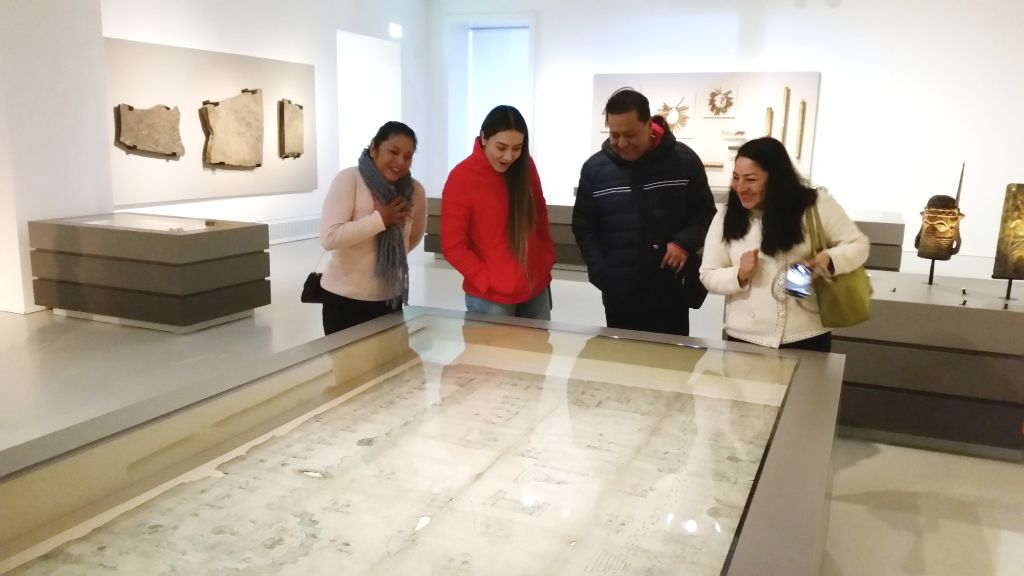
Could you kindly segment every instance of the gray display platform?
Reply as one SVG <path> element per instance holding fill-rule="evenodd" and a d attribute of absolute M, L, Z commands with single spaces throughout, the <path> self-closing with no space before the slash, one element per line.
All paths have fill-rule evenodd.
<path fill-rule="evenodd" d="M 240 314 L 270 303 L 269 268 L 269 231 L 265 224 L 122 213 L 28 222 L 35 304 L 67 311 L 99 320 L 109 317 L 144 327 L 185 332 L 238 318 Z"/>
<path fill-rule="evenodd" d="M 887 212 L 851 212 L 850 216 L 871 241 L 871 252 L 865 267 L 872 269 L 897 271 L 901 266 L 904 225 L 900 214 Z M 585 265 L 571 229 L 573 206 L 548 204 L 548 209 L 551 234 L 555 246 L 556 266 L 574 269 L 585 269 Z M 440 234 L 441 198 L 428 198 L 428 217 L 424 247 L 425 251 L 441 254 Z M 716 203 L 724 202 L 726 192 L 715 190 Z"/>
<path fill-rule="evenodd" d="M 1018 459 L 1024 454 L 1024 435 L 1024 305 L 1020 299 L 1005 300 L 1006 281 L 939 277 L 929 286 L 926 275 L 875 271 L 870 274 L 874 290 L 870 320 L 856 327 L 834 330 L 833 351 L 848 355 L 840 420 L 845 429 L 868 437 Z"/>

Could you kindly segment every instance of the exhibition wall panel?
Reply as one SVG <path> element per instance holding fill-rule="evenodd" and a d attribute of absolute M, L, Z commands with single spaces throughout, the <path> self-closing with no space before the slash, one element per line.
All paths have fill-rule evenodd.
<path fill-rule="evenodd" d="M 106 42 L 108 110 L 125 103 L 140 108 L 162 105 L 181 110 L 180 133 L 186 150 L 180 158 L 160 159 L 125 151 L 113 151 L 111 155 L 114 202 L 119 207 L 223 197 L 310 191 L 317 189 L 316 97 L 314 87 L 314 69 L 311 65 L 108 38 Z M 204 131 L 199 112 L 205 101 L 222 101 L 236 96 L 244 89 L 261 90 L 263 125 L 255 127 L 262 133 L 262 162 L 259 166 L 243 170 L 205 164 L 204 159 Z M 302 106 L 304 152 L 299 158 L 280 158 L 278 154 L 278 101 L 286 99 Z M 112 118 L 108 128 L 112 143 L 115 139 L 115 124 Z"/>

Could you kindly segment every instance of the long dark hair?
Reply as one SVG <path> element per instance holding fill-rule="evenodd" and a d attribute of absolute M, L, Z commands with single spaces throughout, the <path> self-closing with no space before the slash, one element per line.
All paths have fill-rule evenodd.
<path fill-rule="evenodd" d="M 529 232 L 534 228 L 536 221 L 536 208 L 530 184 L 530 169 L 529 136 L 525 119 L 516 108 L 506 105 L 499 105 L 490 111 L 483 121 L 480 131 L 481 139 L 487 139 L 500 132 L 510 130 L 520 132 L 524 137 L 520 155 L 504 173 L 508 196 L 507 236 L 510 249 L 522 263 L 526 260 L 526 239 Z"/>
<path fill-rule="evenodd" d="M 804 237 L 802 222 L 804 211 L 817 201 L 817 192 L 796 170 L 783 144 L 772 137 L 762 137 L 747 142 L 738 149 L 737 158 L 747 158 L 755 163 L 767 173 L 767 177 L 762 205 L 763 210 L 761 251 L 770 256 L 787 251 L 802 241 Z M 750 229 L 750 211 L 741 205 L 736 189 L 732 189 L 729 194 L 723 226 L 723 238 L 726 242 L 743 238 Z"/>

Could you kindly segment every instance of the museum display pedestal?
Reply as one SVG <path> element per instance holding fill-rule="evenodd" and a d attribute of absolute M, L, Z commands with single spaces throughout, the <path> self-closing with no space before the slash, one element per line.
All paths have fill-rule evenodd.
<path fill-rule="evenodd" d="M 927 275 L 871 271 L 873 290 L 871 318 L 859 326 L 834 330 L 833 351 L 847 355 L 840 420 L 846 431 L 871 438 L 1015 459 L 1024 457 L 1024 305 L 1020 299 L 1004 299 L 1006 281 L 939 277 L 929 286 Z"/>
<path fill-rule="evenodd" d="M 28 222 L 35 303 L 72 316 L 176 332 L 189 332 L 250 315 L 253 309 L 270 303 L 269 232 L 266 224 L 211 220 L 127 213 L 110 214 Z"/>
<path fill-rule="evenodd" d="M 869 238 L 871 243 L 871 251 L 866 267 L 870 269 L 889 270 L 894 271 L 900 269 L 902 254 L 902 244 L 905 226 L 902 218 L 898 213 L 886 212 L 850 212 L 850 217 Z M 567 205 L 547 204 L 551 234 L 555 247 L 556 267 L 570 269 L 585 270 L 585 265 L 571 228 L 573 206 Z M 431 197 L 428 201 L 428 218 L 424 243 L 424 251 L 441 254 L 440 228 L 441 210 L 441 198 Z M 728 189 L 714 189 L 715 201 L 720 205 L 726 201 Z"/>

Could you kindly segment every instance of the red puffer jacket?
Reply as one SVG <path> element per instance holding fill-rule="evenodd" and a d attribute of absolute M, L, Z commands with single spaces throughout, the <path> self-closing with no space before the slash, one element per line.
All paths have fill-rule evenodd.
<path fill-rule="evenodd" d="M 464 276 L 463 290 L 470 295 L 500 304 L 520 304 L 539 294 L 549 285 L 554 258 L 554 247 L 550 232 L 547 210 L 538 173 L 531 159 L 531 185 L 537 212 L 536 225 L 527 238 L 527 254 L 525 267 L 510 250 L 507 237 L 508 197 L 504 176 L 490 166 L 478 138 L 472 154 L 460 163 L 450 172 L 442 194 L 441 235 L 442 250 L 446 260 Z"/>

